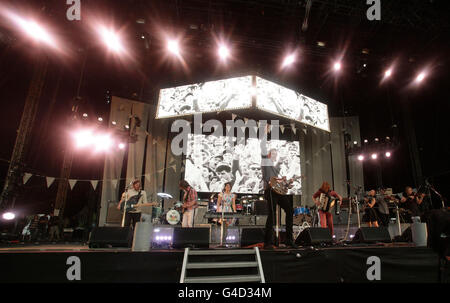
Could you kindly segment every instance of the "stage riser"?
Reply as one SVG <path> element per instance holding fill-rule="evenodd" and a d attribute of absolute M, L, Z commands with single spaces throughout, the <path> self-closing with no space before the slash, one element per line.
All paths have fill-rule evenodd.
<path fill-rule="evenodd" d="M 306 283 L 321 283 L 325 282 L 338 283 L 344 282 L 397 283 L 434 283 L 439 282 L 443 275 L 440 271 L 438 256 L 432 250 L 423 248 L 399 247 L 397 248 L 359 248 L 283 251 L 261 251 L 262 264 L 267 282 Z M 58 283 L 63 282 L 77 283 L 77 281 L 68 281 L 67 273 L 72 264 L 67 265 L 68 258 L 74 256 L 80 259 L 80 282 L 126 282 L 130 283 L 163 282 L 171 282 L 175 283 L 179 281 L 183 257 L 183 251 L 147 252 L 107 252 L 103 251 L 85 252 L 67 252 L 21 253 L 0 253 L 0 264 L 2 271 L 0 278 L 0 283 L 21 282 L 41 283 L 48 282 Z M 380 281 L 367 281 L 367 270 L 372 265 L 367 265 L 368 258 L 375 256 L 380 259 Z M 223 261 L 227 261 L 231 257 L 224 257 Z"/>

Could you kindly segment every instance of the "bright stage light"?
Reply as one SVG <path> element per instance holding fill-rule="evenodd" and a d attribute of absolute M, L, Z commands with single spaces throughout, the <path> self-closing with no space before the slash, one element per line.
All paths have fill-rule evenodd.
<path fill-rule="evenodd" d="M 392 74 L 392 70 L 390 67 L 387 71 L 386 69 L 384 76 L 385 74 L 385 78 L 389 78 Z"/>
<path fill-rule="evenodd" d="M 83 113 L 82 117 L 85 118 L 89 117 L 88 116 L 88 114 L 87 113 Z"/>
<path fill-rule="evenodd" d="M 374 152 L 371 156 L 371 157 L 373 160 L 377 159 L 377 154 L 375 153 Z"/>
<path fill-rule="evenodd" d="M 354 141 L 353 144 L 356 145 L 359 143 L 356 141 Z"/>
<path fill-rule="evenodd" d="M 421 72 L 416 78 L 415 81 L 418 83 L 422 82 L 426 76 L 426 73 L 425 72 Z"/>
<path fill-rule="evenodd" d="M 123 143 L 119 143 L 118 145 L 119 149 L 124 149 L 125 148 L 125 144 Z"/>
<path fill-rule="evenodd" d="M 365 138 L 364 143 L 368 143 L 368 140 L 366 139 Z"/>
<path fill-rule="evenodd" d="M 107 135 L 99 135 L 95 137 L 95 143 L 94 141 L 96 151 L 105 151 L 109 150 L 112 145 L 113 142 L 110 136 L 106 134 Z"/>
<path fill-rule="evenodd" d="M 358 158 L 359 161 L 363 161 L 364 160 L 364 156 L 363 155 L 359 155 Z"/>
<path fill-rule="evenodd" d="M 101 122 L 103 121 L 103 118 L 102 117 L 98 117 L 98 121 Z"/>
<path fill-rule="evenodd" d="M 295 54 L 291 54 L 287 56 L 286 56 L 284 60 L 283 59 L 282 68 L 283 68 L 290 65 L 294 63 L 296 58 L 295 59 Z"/>
<path fill-rule="evenodd" d="M 390 158 L 391 157 L 391 153 L 390 152 L 386 152 L 385 155 L 386 158 Z"/>
<path fill-rule="evenodd" d="M 167 43 L 167 47 L 168 51 L 177 56 L 181 55 L 180 54 L 180 50 L 178 42 L 174 40 L 169 40 Z"/>
<path fill-rule="evenodd" d="M 81 130 L 83 131 L 79 131 L 74 135 L 75 137 L 75 143 L 77 148 L 81 148 L 86 147 L 90 145 L 94 142 L 94 138 L 93 133 L 89 130 Z"/>
<path fill-rule="evenodd" d="M 103 41 L 108 48 L 110 50 L 116 53 L 122 53 L 124 50 L 124 48 L 120 38 L 118 34 L 112 30 L 108 29 L 104 26 L 100 26 L 99 29 L 99 34 L 100 34 Z"/>
<path fill-rule="evenodd" d="M 341 70 L 341 66 L 342 67 L 340 62 L 335 62 L 333 66 L 334 71 L 336 71 L 336 72 Z"/>
<path fill-rule="evenodd" d="M 377 138 L 375 138 L 375 142 L 378 142 L 380 140 Z"/>
<path fill-rule="evenodd" d="M 2 216 L 4 220 L 13 220 L 15 218 L 15 214 L 11 212 L 4 212 Z"/>
<path fill-rule="evenodd" d="M 127 125 L 123 126 L 127 129 L 129 129 L 129 125 Z"/>
<path fill-rule="evenodd" d="M 230 56 L 230 51 L 228 47 L 224 45 L 220 45 L 218 50 L 218 54 L 221 60 L 224 61 Z"/>
<path fill-rule="evenodd" d="M 118 123 L 115 121 L 110 122 L 113 124 L 111 125 L 116 125 Z"/>

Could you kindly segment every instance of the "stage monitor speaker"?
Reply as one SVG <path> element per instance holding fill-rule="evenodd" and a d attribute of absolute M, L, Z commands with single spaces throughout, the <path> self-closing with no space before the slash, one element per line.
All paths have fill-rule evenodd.
<path fill-rule="evenodd" d="M 297 238 L 295 242 L 297 245 L 301 245 L 303 246 L 319 244 L 324 243 L 332 243 L 332 238 L 330 230 L 328 228 L 324 228 L 310 227 L 312 228 L 307 228 L 302 231 Z"/>
<path fill-rule="evenodd" d="M 131 247 L 133 235 L 133 231 L 131 227 L 97 227 L 92 230 L 90 235 L 89 242 L 89 247 L 92 248 L 123 247 Z"/>
<path fill-rule="evenodd" d="M 260 243 L 264 243 L 265 234 L 264 233 L 264 228 L 243 228 L 241 232 L 241 247 L 249 246 L 252 245 Z"/>
<path fill-rule="evenodd" d="M 195 248 L 209 248 L 210 236 L 210 227 L 196 227 L 190 228 L 174 227 L 173 236 L 173 247 L 176 248 L 194 247 Z"/>
<path fill-rule="evenodd" d="M 388 229 L 385 227 L 361 227 L 356 233 L 354 237 L 352 242 L 355 243 L 365 243 L 386 242 L 391 242 L 391 238 Z"/>
<path fill-rule="evenodd" d="M 267 216 L 268 214 L 268 212 L 267 201 L 263 200 L 256 200 L 258 201 L 254 202 L 254 214 L 260 216 Z"/>

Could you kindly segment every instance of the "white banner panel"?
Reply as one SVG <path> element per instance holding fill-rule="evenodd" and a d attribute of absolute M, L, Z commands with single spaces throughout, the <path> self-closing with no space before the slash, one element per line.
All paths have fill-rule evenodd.
<path fill-rule="evenodd" d="M 256 89 L 257 93 L 256 102 L 256 106 L 261 109 L 279 115 L 328 131 L 330 130 L 327 105 L 287 88 L 270 81 L 257 77 L 256 78 Z"/>
<path fill-rule="evenodd" d="M 236 144 L 236 138 L 222 137 L 189 134 L 185 170 L 185 179 L 199 192 L 221 192 L 225 183 L 230 182 L 233 184 L 232 192 L 237 193 L 247 193 L 258 194 L 263 192 L 263 188 L 261 164 L 261 152 L 260 141 L 257 139 L 247 139 L 245 144 Z M 282 140 L 273 140 L 268 142 L 268 150 L 275 148 L 278 152 L 277 160 L 275 166 L 279 168 L 280 172 L 280 177 L 285 176 L 288 178 L 301 175 L 300 160 L 300 151 L 299 142 L 290 142 Z M 301 179 L 294 182 L 293 187 L 288 194 L 301 195 Z"/>
<path fill-rule="evenodd" d="M 205 82 L 187 85 L 164 89 L 160 90 L 157 112 L 155 118 L 163 118 L 180 116 L 203 112 L 215 112 L 219 111 L 243 108 L 250 108 L 252 105 L 252 76 L 245 76 L 221 80 Z"/>

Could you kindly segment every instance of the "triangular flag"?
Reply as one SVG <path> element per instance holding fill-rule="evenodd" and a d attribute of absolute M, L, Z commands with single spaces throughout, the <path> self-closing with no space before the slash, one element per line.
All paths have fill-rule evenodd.
<path fill-rule="evenodd" d="M 231 126 L 226 126 L 227 132 L 229 132 L 231 128 Z"/>
<path fill-rule="evenodd" d="M 302 130 L 305 134 L 306 136 L 307 132 L 307 128 L 303 128 Z"/>
<path fill-rule="evenodd" d="M 249 119 L 248 118 L 244 118 L 245 123 L 246 125 Z"/>
<path fill-rule="evenodd" d="M 176 171 L 176 164 L 175 164 L 172 166 L 171 167 L 174 171 L 175 173 Z"/>
<path fill-rule="evenodd" d="M 118 180 L 116 179 L 112 180 L 111 179 L 111 183 L 114 188 L 118 187 L 117 186 Z"/>
<path fill-rule="evenodd" d="M 316 128 L 315 130 L 313 127 L 313 133 L 316 134 L 317 134 Z"/>
<path fill-rule="evenodd" d="M 292 130 L 295 135 L 296 133 L 296 127 L 294 122 L 291 122 L 290 125 Z"/>
<path fill-rule="evenodd" d="M 94 190 L 95 191 L 98 184 L 98 180 L 91 180 L 90 182 Z"/>
<path fill-rule="evenodd" d="M 259 128 L 255 126 L 254 129 L 255 133 L 257 133 L 258 129 Z"/>
<path fill-rule="evenodd" d="M 157 141 L 154 137 L 152 143 L 153 145 L 157 144 Z"/>
<path fill-rule="evenodd" d="M 244 134 L 245 131 L 245 128 L 247 127 L 243 126 L 242 125 L 241 130 Z"/>
<path fill-rule="evenodd" d="M 238 116 L 236 114 L 232 114 L 232 120 L 236 120 L 234 119 Z"/>
<path fill-rule="evenodd" d="M 72 190 L 77 182 L 78 181 L 74 179 L 70 179 L 68 180 L 70 187 L 71 191 Z"/>
<path fill-rule="evenodd" d="M 310 165 L 310 160 L 305 161 L 306 164 L 309 165 Z"/>
<path fill-rule="evenodd" d="M 325 146 L 321 148 L 323 151 L 326 151 L 326 147 Z"/>
<path fill-rule="evenodd" d="M 49 188 L 55 179 L 54 177 L 46 177 L 47 187 Z"/>
<path fill-rule="evenodd" d="M 280 125 L 281 132 L 284 133 L 285 126 L 284 125 Z"/>
<path fill-rule="evenodd" d="M 29 173 L 25 173 L 23 177 L 23 184 L 26 184 L 31 177 L 33 175 Z"/>

